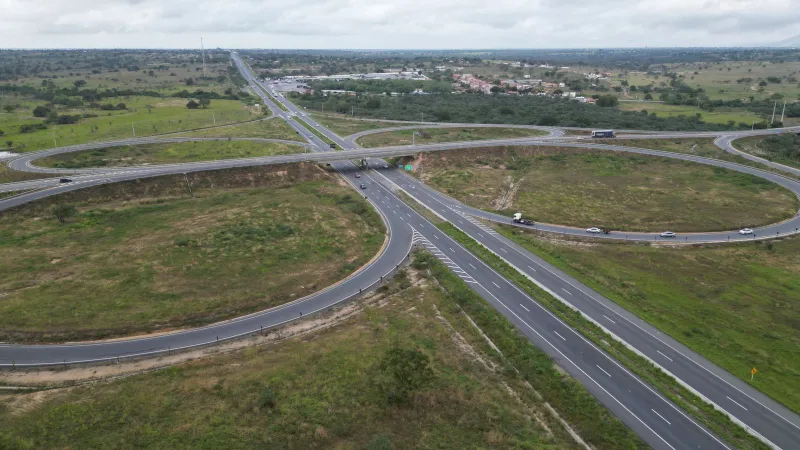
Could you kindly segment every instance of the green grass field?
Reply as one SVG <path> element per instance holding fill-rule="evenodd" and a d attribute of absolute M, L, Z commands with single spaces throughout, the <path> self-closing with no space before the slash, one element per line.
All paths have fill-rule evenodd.
<path fill-rule="evenodd" d="M 345 136 L 362 131 L 374 129 L 402 126 L 403 124 L 391 122 L 382 122 L 351 119 L 344 115 L 334 115 L 315 113 L 313 119 L 340 136 Z"/>
<path fill-rule="evenodd" d="M 800 239 L 796 237 L 762 243 L 758 242 L 720 246 L 698 246 L 674 248 L 621 243 L 556 241 L 508 227 L 497 227 L 502 233 L 580 280 L 599 292 L 742 379 L 749 381 L 751 367 L 758 367 L 753 385 L 795 411 L 800 411 L 800 319 Z"/>
<path fill-rule="evenodd" d="M 711 112 L 700 110 L 699 108 L 685 105 L 672 105 L 660 103 L 626 102 L 620 102 L 619 109 L 626 111 L 641 111 L 645 110 L 649 113 L 654 113 L 660 117 L 670 117 L 685 116 L 690 117 L 700 114 L 700 120 L 710 123 L 728 124 L 732 121 L 734 124 L 745 123 L 749 125 L 754 121 L 759 123 L 764 119 L 760 115 L 737 109 L 731 109 L 727 111 L 722 109 Z"/>
<path fill-rule="evenodd" d="M 742 98 L 754 97 L 759 100 L 768 98 L 775 93 L 780 94 L 790 101 L 798 99 L 798 81 L 791 82 L 784 78 L 780 84 L 770 83 L 762 89 L 757 85 L 759 81 L 771 76 L 784 77 L 794 74 L 795 78 L 800 70 L 800 62 L 795 61 L 779 63 L 740 61 L 731 61 L 718 63 L 708 63 L 704 62 L 671 64 L 667 65 L 669 71 L 684 75 L 683 81 L 688 85 L 694 88 L 703 88 L 711 99 L 719 99 L 728 100 Z M 657 87 L 662 83 L 669 84 L 670 79 L 664 76 L 659 77 L 647 76 L 643 73 L 630 73 L 627 78 L 630 85 L 644 86 L 652 83 Z M 737 83 L 738 79 L 752 78 L 750 82 Z"/>
<path fill-rule="evenodd" d="M 363 311 L 333 326 L 306 336 L 193 361 L 153 372 L 112 381 L 41 393 L 0 396 L 0 446 L 11 448 L 62 447 L 170 448 L 405 449 L 433 448 L 542 449 L 582 449 L 548 410 L 545 401 L 591 446 L 599 450 L 647 448 L 639 439 L 573 380 L 558 373 L 550 360 L 515 331 L 512 326 L 487 305 L 435 260 L 429 266 L 446 291 L 424 271 L 402 273 L 378 294 L 391 297 L 384 304 L 368 303 Z M 426 355 L 433 378 L 412 391 L 406 403 L 389 402 L 386 391 L 393 384 L 382 363 L 392 349 L 414 349 Z M 501 357 L 461 312 L 460 304 L 507 356 Z"/>
<path fill-rule="evenodd" d="M 82 339 L 121 335 L 208 323 L 275 306 L 322 289 L 354 271 L 376 253 L 383 242 L 384 227 L 377 214 L 359 197 L 311 164 L 198 173 L 113 184 L 45 199 L 5 213 L 0 220 L 0 269 L 4 275 L 0 287 L 0 340 L 15 341 Z M 51 214 L 51 204 L 75 204 L 79 212 L 62 224 Z"/>
<path fill-rule="evenodd" d="M 790 173 L 781 171 L 757 162 L 752 161 L 743 157 L 723 151 L 713 143 L 713 139 L 699 138 L 677 138 L 673 139 L 639 139 L 635 140 L 615 139 L 614 145 L 628 146 L 651 149 L 690 154 L 727 161 L 750 166 L 769 171 L 780 173 L 785 176 L 796 178 L 796 176 Z M 734 145 L 737 145 L 746 139 L 736 140 Z"/>
<path fill-rule="evenodd" d="M 66 153 L 48 157 L 35 161 L 36 166 L 74 169 L 81 168 L 126 166 L 134 165 L 207 161 L 277 155 L 304 152 L 303 147 L 277 142 L 235 141 L 220 140 L 222 141 L 203 141 L 176 143 L 150 144 L 104 148 L 72 153 Z"/>
<path fill-rule="evenodd" d="M 195 137 L 229 137 L 252 138 L 266 138 L 290 140 L 301 141 L 300 136 L 284 121 L 280 119 L 267 119 L 241 124 L 211 128 L 190 132 L 178 134 L 178 136 Z"/>
<path fill-rule="evenodd" d="M 133 96 L 111 99 L 115 103 L 125 103 L 127 110 L 105 111 L 80 108 L 68 110 L 59 110 L 59 114 L 97 114 L 98 117 L 80 119 L 79 123 L 64 125 L 49 124 L 47 129 L 22 134 L 19 125 L 40 123 L 44 120 L 32 117 L 30 104 L 11 113 L 0 112 L 0 130 L 6 131 L 2 139 L 6 149 L 16 152 L 25 152 L 75 144 L 124 138 L 147 136 L 194 129 L 250 120 L 262 117 L 261 108 L 247 106 L 240 101 L 224 100 L 212 100 L 209 108 L 205 109 L 190 110 L 186 106 L 187 100 L 178 98 L 161 98 Z"/>
<path fill-rule="evenodd" d="M 415 162 L 415 174 L 430 185 L 473 206 L 510 215 L 515 212 L 521 212 L 535 221 L 580 227 L 603 226 L 616 230 L 683 231 L 730 230 L 745 224 L 750 226 L 776 222 L 792 216 L 797 210 L 797 198 L 781 187 L 749 175 L 671 159 L 586 150 L 526 147 L 511 149 L 473 149 L 427 154 Z"/>
<path fill-rule="evenodd" d="M 533 129 L 490 127 L 481 127 L 473 128 L 466 127 L 462 128 L 437 128 L 429 129 L 392 131 L 364 136 L 357 141 L 362 147 L 377 147 L 399 145 L 412 145 L 412 133 L 416 131 L 418 133 L 415 139 L 416 144 L 422 144 L 490 139 L 532 137 L 546 135 L 543 131 Z"/>

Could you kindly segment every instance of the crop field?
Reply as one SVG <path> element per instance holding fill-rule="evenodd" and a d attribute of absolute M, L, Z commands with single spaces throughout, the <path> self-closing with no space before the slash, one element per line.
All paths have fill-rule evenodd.
<path fill-rule="evenodd" d="M 112 99 L 115 105 L 123 102 L 126 108 L 109 111 L 103 111 L 80 108 L 59 110 L 61 114 L 94 114 L 98 116 L 80 119 L 78 123 L 61 125 L 48 124 L 46 129 L 25 132 L 20 127 L 26 124 L 42 124 L 43 120 L 32 116 L 32 106 L 29 102 L 11 112 L 0 112 L 0 130 L 4 131 L 5 150 L 16 152 L 25 152 L 89 142 L 155 135 L 245 121 L 263 117 L 260 107 L 249 107 L 240 101 L 228 100 L 212 100 L 209 107 L 205 109 L 190 109 L 186 107 L 187 99 L 132 96 Z"/>
<path fill-rule="evenodd" d="M 412 133 L 417 132 L 415 140 L 416 144 L 425 144 L 489 139 L 530 137 L 546 135 L 546 133 L 540 130 L 519 128 L 483 127 L 472 128 L 466 127 L 462 128 L 428 128 L 417 130 L 409 130 L 393 131 L 368 135 L 358 139 L 357 143 L 363 147 L 377 147 L 412 144 Z"/>
<path fill-rule="evenodd" d="M 194 137 L 229 137 L 252 138 L 265 138 L 289 140 L 301 141 L 302 139 L 284 120 L 280 119 L 274 118 L 227 126 L 222 126 L 178 134 L 177 136 Z"/>
<path fill-rule="evenodd" d="M 757 366 L 758 372 L 753 382 L 756 387 L 795 411 L 800 411 L 800 346 L 800 296 L 800 238 L 794 237 L 771 241 L 719 246 L 670 247 L 635 244 L 557 240 L 501 225 L 499 231 L 640 317 L 742 379 L 750 382 L 750 369 Z"/>
<path fill-rule="evenodd" d="M 407 269 L 371 298 L 352 306 L 356 313 L 342 319 L 319 317 L 314 320 L 331 326 L 306 335 L 197 360 L 145 374 L 73 388 L 0 396 L 0 447 L 54 447 L 293 448 L 302 449 L 340 448 L 345 449 L 494 448 L 581 449 L 558 419 L 562 419 L 591 446 L 599 450 L 647 448 L 643 443 L 573 380 L 558 372 L 549 358 L 528 343 L 508 323 L 437 262 L 431 261 L 435 280 L 424 270 Z M 429 374 L 404 395 L 394 394 L 398 384 L 388 357 L 399 352 L 418 354 Z M 505 357 L 490 348 L 483 333 L 498 344 Z"/>
<path fill-rule="evenodd" d="M 0 284 L 0 341 L 61 341 L 125 335 L 204 324 L 279 305 L 312 293 L 344 278 L 374 256 L 384 240 L 384 227 L 377 214 L 360 197 L 315 166 L 302 164 L 277 167 L 204 172 L 112 184 L 52 197 L 6 212 L 0 220 L 0 269 L 4 275 Z M 54 214 L 56 206 L 75 206 L 74 215 L 65 217 L 63 224 Z"/>
<path fill-rule="evenodd" d="M 34 162 L 38 166 L 71 169 L 99 167 L 114 167 L 149 164 L 192 162 L 279 155 L 283 154 L 300 153 L 304 151 L 303 147 L 276 142 L 238 141 L 205 141 L 136 145 L 104 148 L 73 153 L 67 153 L 46 157 Z"/>
<path fill-rule="evenodd" d="M 638 231 L 695 231 L 728 230 L 744 225 L 752 226 L 779 221 L 794 215 L 797 210 L 797 198 L 787 190 L 754 176 L 672 159 L 615 153 L 544 147 L 521 147 L 510 149 L 472 149 L 424 154 L 415 163 L 415 175 L 433 187 L 473 206 L 510 215 L 518 211 L 536 221 L 581 227 L 604 226 L 615 230 Z"/>

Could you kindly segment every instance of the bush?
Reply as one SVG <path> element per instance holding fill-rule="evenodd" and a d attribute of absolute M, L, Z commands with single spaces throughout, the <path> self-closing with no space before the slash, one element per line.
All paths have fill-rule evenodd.
<path fill-rule="evenodd" d="M 277 396 L 275 392 L 270 387 L 265 387 L 262 391 L 259 397 L 258 403 L 259 409 L 271 409 L 276 406 Z"/>
<path fill-rule="evenodd" d="M 428 355 L 416 349 L 407 349 L 394 347 L 386 352 L 379 366 L 386 377 L 383 381 L 383 388 L 390 403 L 404 403 L 408 401 L 409 394 L 427 384 L 432 380 L 434 375 L 430 365 L 430 360 Z"/>
<path fill-rule="evenodd" d="M 33 113 L 34 117 L 48 117 L 51 111 L 49 108 L 40 105 L 33 109 Z"/>
<path fill-rule="evenodd" d="M 52 214 L 58 219 L 61 224 L 66 223 L 67 218 L 74 216 L 77 212 L 76 208 L 72 205 L 66 204 L 54 205 L 52 209 Z"/>

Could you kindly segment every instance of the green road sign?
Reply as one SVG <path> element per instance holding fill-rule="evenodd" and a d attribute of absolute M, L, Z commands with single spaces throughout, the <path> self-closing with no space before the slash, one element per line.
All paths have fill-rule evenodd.
<path fill-rule="evenodd" d="M 405 168 L 406 171 L 410 171 L 413 170 L 413 166 L 411 165 L 406 165 Z"/>

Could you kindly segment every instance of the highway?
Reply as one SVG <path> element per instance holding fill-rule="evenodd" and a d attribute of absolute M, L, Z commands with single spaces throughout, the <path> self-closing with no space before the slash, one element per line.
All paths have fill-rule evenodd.
<path fill-rule="evenodd" d="M 631 349 L 664 370 L 693 392 L 725 412 L 734 420 L 777 448 L 793 448 L 800 439 L 800 419 L 796 414 L 728 372 L 722 369 L 583 284 L 487 227 L 472 217 L 485 217 L 511 224 L 509 217 L 501 218 L 465 205 L 432 189 L 414 178 L 398 170 L 382 170 L 384 160 L 373 160 L 370 164 L 374 172 L 388 187 L 402 190 L 439 216 L 456 226 L 553 296 L 574 309 Z M 670 157 L 728 168 L 764 177 L 784 186 L 800 196 L 800 183 L 773 173 L 746 166 L 701 157 L 620 146 L 593 145 L 597 147 L 658 156 Z M 352 144 L 316 123 L 311 117 L 306 116 L 302 119 L 347 150 Z M 546 312 L 541 308 L 533 313 L 526 311 L 513 311 L 525 324 L 513 321 L 522 330 L 530 323 L 535 323 Z M 692 235 L 693 240 L 727 240 L 728 233 L 701 233 Z M 799 219 L 796 215 L 793 220 L 771 226 L 783 233 L 795 232 Z M 491 296 L 482 295 L 501 312 L 506 308 L 506 297 L 497 297 L 493 304 Z M 299 108 L 287 101 L 284 106 L 299 114 Z M 653 234 L 641 234 L 632 238 L 652 240 Z M 480 271 L 465 270 L 474 279 Z M 546 330 L 550 324 L 540 324 L 535 330 Z M 454 259 L 461 269 L 466 268 L 462 261 Z M 587 144 L 574 144 L 562 144 L 583 147 Z M 479 267 L 471 260 L 472 268 Z M 541 343 L 531 339 L 542 349 Z M 747 235 L 741 239 L 753 239 Z M 767 227 L 765 233 L 774 229 Z M 574 231 L 586 235 L 585 231 Z"/>
<path fill-rule="evenodd" d="M 729 412 L 736 404 L 746 412 L 733 415 L 782 448 L 792 448 L 800 439 L 795 415 L 783 415 L 774 402 L 745 384 L 741 390 L 735 383 L 739 380 L 689 351 L 630 314 L 491 231 L 470 216 L 480 216 L 478 210 L 469 210 L 396 170 L 382 168 L 382 162 L 375 161 L 361 179 L 368 189 L 360 190 L 377 209 L 387 224 L 389 239 L 381 255 L 361 270 L 334 286 L 281 307 L 198 329 L 145 338 L 93 343 L 61 345 L 0 345 L 0 365 L 33 366 L 58 365 L 164 353 L 182 348 L 209 344 L 258 332 L 350 299 L 377 282 L 405 259 L 411 240 L 428 248 L 459 276 L 580 382 L 607 407 L 654 448 L 728 448 L 705 429 L 591 343 L 547 311 L 516 287 L 439 230 L 395 195 L 397 189 L 405 190 L 543 286 L 624 341 L 648 357 L 661 354 L 668 359 L 654 359 L 669 371 L 686 376 L 685 383 Z M 305 115 L 289 102 L 281 102 L 291 113 L 279 108 L 261 88 L 247 68 L 236 58 L 237 65 L 274 114 L 284 119 L 309 142 L 314 153 L 258 158 L 121 169 L 77 176 L 74 181 L 0 201 L 0 210 L 49 195 L 99 184 L 172 173 L 301 161 L 330 161 L 354 187 L 353 164 L 344 160 L 365 157 L 380 157 L 464 147 L 467 143 L 366 150 L 355 148 Z M 324 142 L 296 121 L 297 116 L 346 150 L 333 153 Z M 53 181 L 37 181 L 25 186 L 52 186 Z M 722 396 L 734 402 L 723 403 Z"/>

